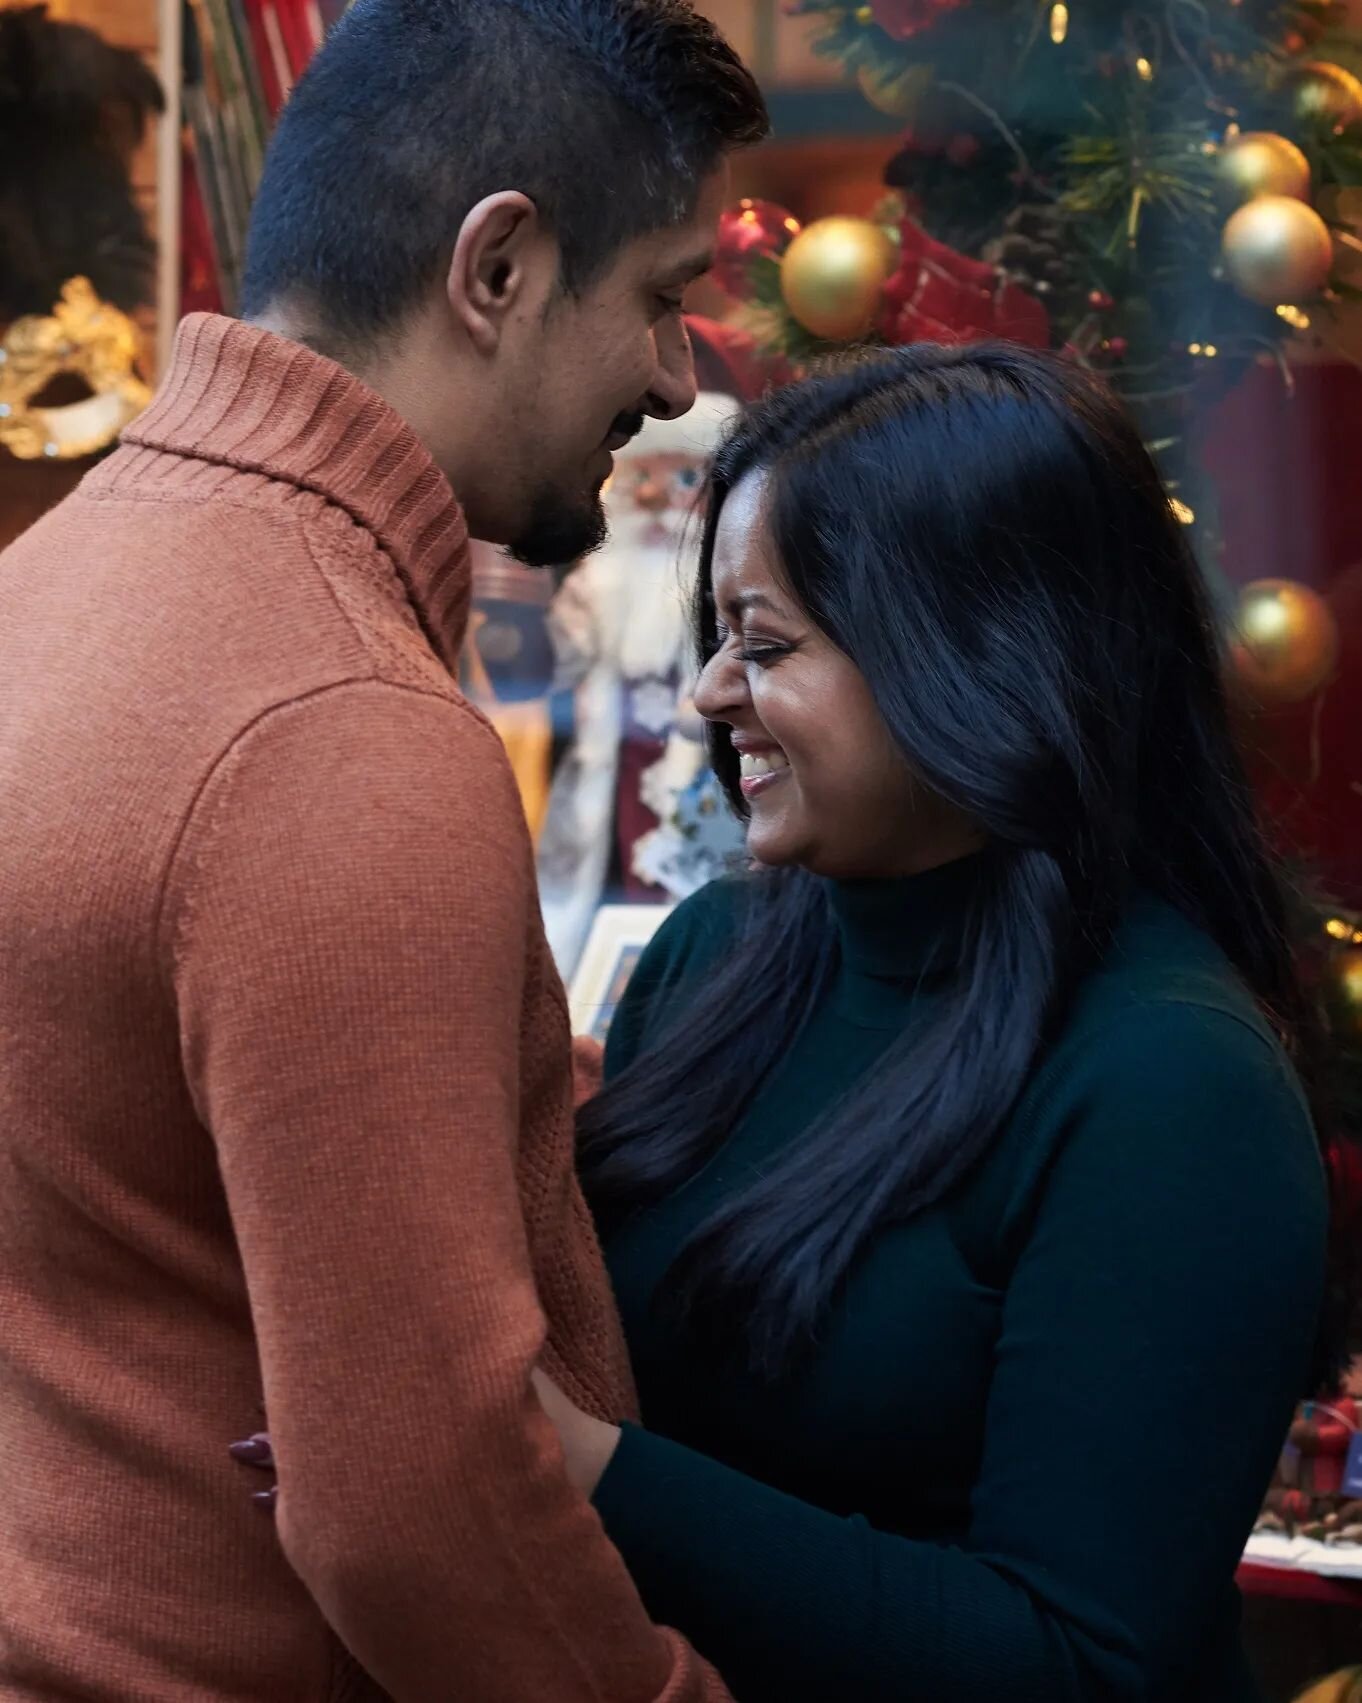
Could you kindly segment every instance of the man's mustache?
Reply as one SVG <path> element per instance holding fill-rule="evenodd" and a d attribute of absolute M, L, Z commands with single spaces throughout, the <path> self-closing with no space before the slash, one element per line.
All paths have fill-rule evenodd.
<path fill-rule="evenodd" d="M 634 410 L 617 415 L 607 436 L 612 437 L 619 435 L 631 440 L 639 435 L 645 425 L 646 415 L 642 410 Z"/>

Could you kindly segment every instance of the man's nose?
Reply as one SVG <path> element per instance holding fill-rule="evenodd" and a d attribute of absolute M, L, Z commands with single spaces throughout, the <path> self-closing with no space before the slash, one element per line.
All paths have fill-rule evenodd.
<path fill-rule="evenodd" d="M 698 392 L 691 342 L 684 323 L 678 319 L 659 327 L 656 340 L 656 365 L 652 383 L 644 405 L 647 413 L 659 419 L 670 420 L 683 416 L 694 406 Z"/>

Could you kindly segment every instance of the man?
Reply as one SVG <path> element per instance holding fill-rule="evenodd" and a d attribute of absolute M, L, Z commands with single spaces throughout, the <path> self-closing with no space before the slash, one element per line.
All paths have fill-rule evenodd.
<path fill-rule="evenodd" d="M 564 1463 L 530 1385 L 536 1366 L 601 1417 L 628 1408 L 628 1369 L 591 1228 L 572 1177 L 567 1017 L 537 916 L 529 844 L 504 754 L 450 679 L 468 606 L 468 530 L 542 564 L 597 544 L 611 454 L 650 416 L 684 413 L 696 388 L 679 315 L 685 284 L 707 266 L 728 151 L 764 133 L 761 97 L 729 48 L 682 0 L 358 0 L 298 89 L 273 147 L 252 228 L 243 322 L 188 320 L 158 400 L 81 489 L 0 557 L 0 1555 L 0 1696 L 305 1703 L 460 1699 L 460 1703 L 673 1703 L 726 1694 L 695 1654 L 652 1624 Z M 256 1515 L 223 1441 L 269 1423 L 284 1489 L 276 1528 Z"/>

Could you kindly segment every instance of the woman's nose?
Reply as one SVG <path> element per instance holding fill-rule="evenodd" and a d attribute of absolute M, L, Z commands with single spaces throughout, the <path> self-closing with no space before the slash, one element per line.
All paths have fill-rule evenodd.
<path fill-rule="evenodd" d="M 702 671 L 693 696 L 696 710 L 707 721 L 730 724 L 741 711 L 747 699 L 746 672 L 740 661 L 722 648 L 715 653 Z"/>

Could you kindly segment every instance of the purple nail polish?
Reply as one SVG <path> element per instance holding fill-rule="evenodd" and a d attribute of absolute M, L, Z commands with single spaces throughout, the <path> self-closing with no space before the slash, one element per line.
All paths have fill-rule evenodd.
<path fill-rule="evenodd" d="M 254 1437 L 247 1440 L 231 1444 L 228 1449 L 232 1459 L 240 1464 L 261 1468 L 273 1466 L 272 1450 L 268 1441 L 260 1437 Z"/>
<path fill-rule="evenodd" d="M 278 1490 L 277 1486 L 268 1490 L 254 1493 L 252 1497 L 253 1503 L 259 1511 L 267 1515 L 271 1515 L 275 1512 L 278 1496 Z"/>

